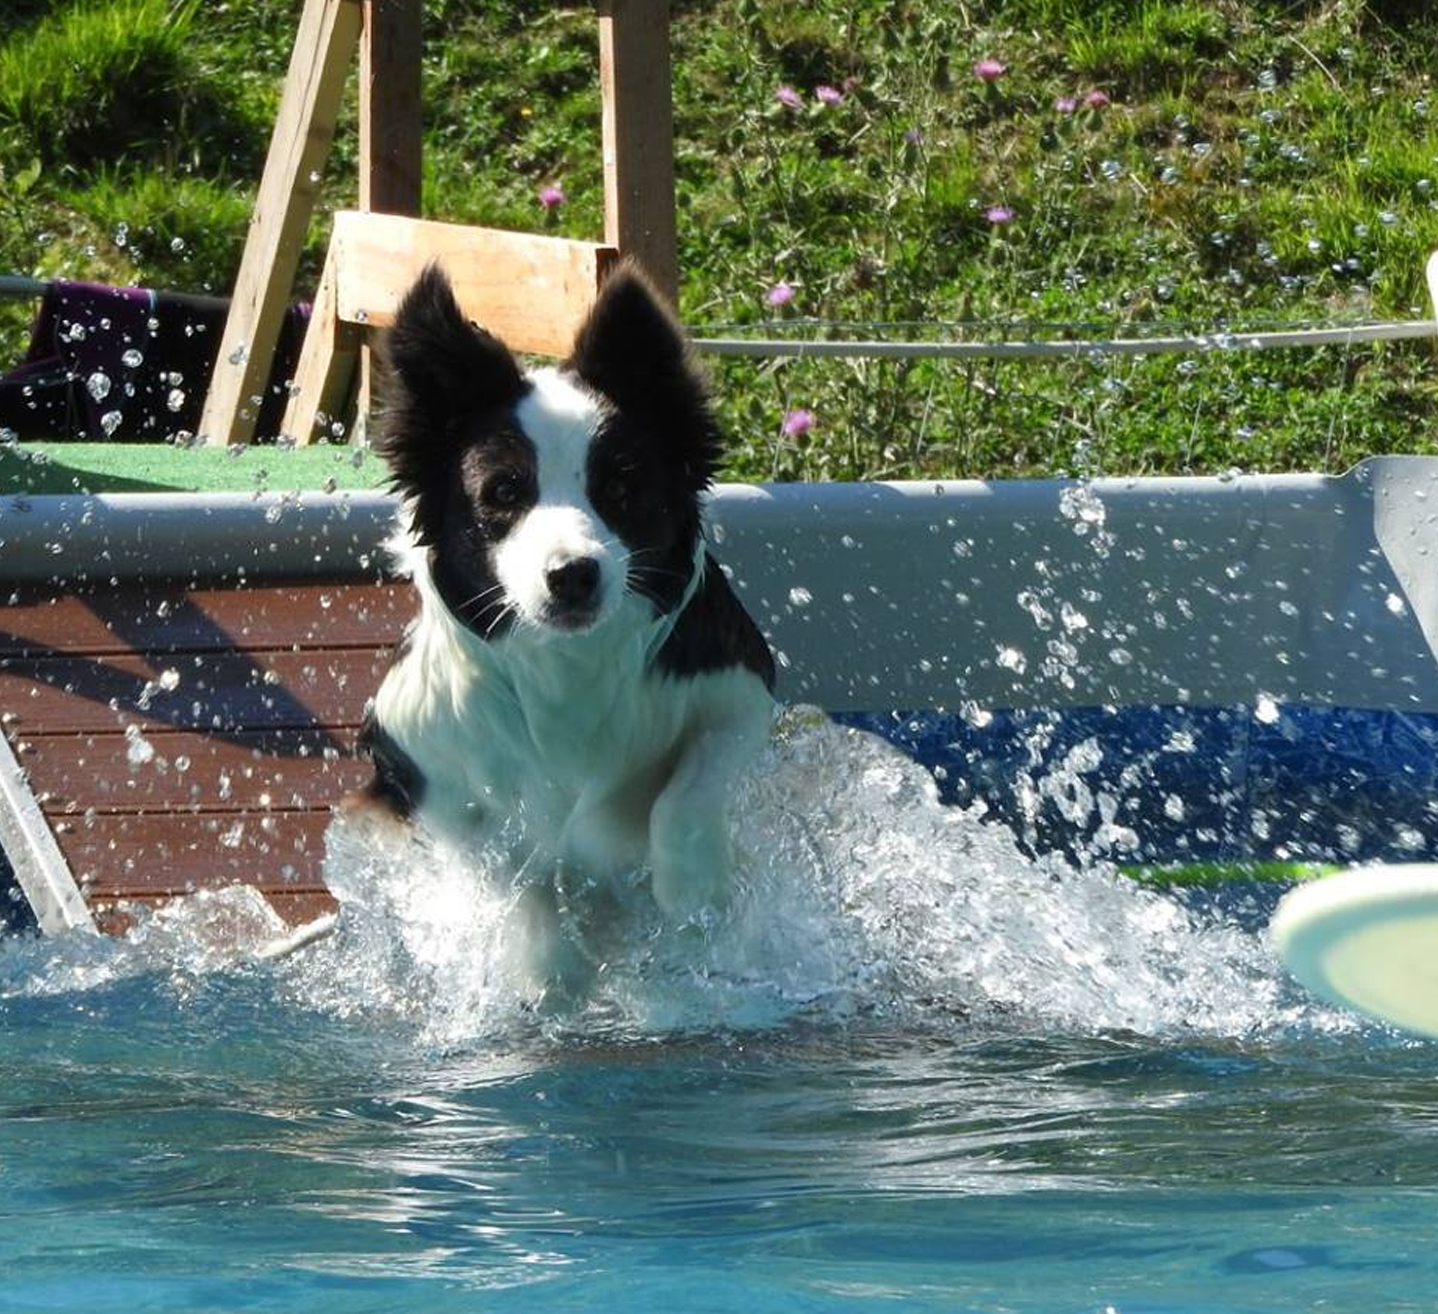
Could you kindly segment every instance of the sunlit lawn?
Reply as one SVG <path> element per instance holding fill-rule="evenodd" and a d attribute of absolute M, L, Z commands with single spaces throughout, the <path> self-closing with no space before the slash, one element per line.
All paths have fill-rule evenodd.
<path fill-rule="evenodd" d="M 967 4 L 729 1 L 676 4 L 675 49 L 683 314 L 697 330 L 819 320 L 844 333 L 987 337 L 1077 322 L 1099 333 L 1169 322 L 1191 329 L 1426 315 L 1421 267 L 1438 240 L 1438 112 L 1427 105 L 1438 48 L 1438 18 L 1421 5 L 1024 0 Z M 716 385 L 734 442 L 731 475 L 764 478 L 1341 468 L 1371 452 L 1438 449 L 1438 363 L 1427 343 L 1257 355 L 1212 349 L 1181 357 L 1031 363 L 715 362 Z M 298 7 L 279 0 L 205 7 L 157 0 L 11 1 L 0 20 L 0 264 L 7 271 L 224 292 L 233 277 Z M 602 229 L 594 31 L 591 7 L 434 0 L 426 5 L 427 211 L 437 217 L 593 237 Z M 348 119 L 324 185 L 327 206 L 349 201 L 355 146 Z M 23 347 L 29 305 L 0 306 L 0 351 L 13 360 Z M 312 281 L 325 233 L 322 215 L 313 226 L 303 278 Z"/>

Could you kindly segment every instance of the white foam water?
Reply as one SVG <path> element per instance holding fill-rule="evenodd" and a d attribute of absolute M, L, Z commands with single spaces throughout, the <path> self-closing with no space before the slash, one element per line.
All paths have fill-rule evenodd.
<path fill-rule="evenodd" d="M 784 714 L 767 754 L 736 792 L 731 816 L 739 885 L 730 910 L 701 924 L 668 926 L 652 905 L 639 872 L 612 900 L 601 923 L 575 912 L 565 929 L 594 965 L 593 984 L 583 1001 L 552 1006 L 526 972 L 513 881 L 490 854 L 454 852 L 341 822 L 332 827 L 326 877 L 344 907 L 337 935 L 297 957 L 283 977 L 305 1004 L 344 1014 L 389 1017 L 443 1046 L 523 1025 L 627 1037 L 686 1030 L 769 1027 L 800 1017 L 838 1019 L 876 1012 L 902 1017 L 996 1017 L 1083 1032 L 1255 1036 L 1294 1028 L 1347 1029 L 1347 1018 L 1314 1005 L 1287 982 L 1264 938 L 1225 921 L 1201 917 L 1167 894 L 1142 887 L 1101 861 L 1079 869 L 1055 857 L 1036 860 L 1022 853 L 1008 829 L 974 810 L 942 805 L 929 773 L 883 740 L 803 709 Z"/>
<path fill-rule="evenodd" d="M 688 1031 L 770 1028 L 798 1019 L 837 1021 L 864 1015 L 926 1024 L 985 1020 L 1081 1033 L 1125 1031 L 1154 1036 L 1263 1037 L 1291 1030 L 1344 1031 L 1361 1025 L 1310 1000 L 1285 977 L 1265 937 L 1132 881 L 1098 858 L 1077 867 L 1054 855 L 1034 860 L 982 809 L 942 805 L 928 771 L 879 737 L 835 724 L 818 711 L 784 712 L 766 754 L 734 793 L 731 827 L 738 887 L 726 913 L 680 927 L 664 921 L 638 871 L 606 900 L 603 917 L 591 916 L 592 894 L 572 890 L 565 931 L 594 967 L 592 985 L 582 998 L 555 1003 L 529 974 L 514 879 L 503 862 L 483 851 L 459 853 L 340 819 L 328 835 L 326 878 L 343 905 L 335 933 L 276 964 L 260 962 L 287 930 L 260 896 L 245 887 L 191 897 L 141 919 L 127 936 L 0 941 L 0 997 L 56 995 L 156 972 L 183 981 L 245 965 L 272 974 L 274 989 L 300 1007 L 397 1027 L 424 1043 L 450 1046 L 520 1030 L 626 1039 Z"/>

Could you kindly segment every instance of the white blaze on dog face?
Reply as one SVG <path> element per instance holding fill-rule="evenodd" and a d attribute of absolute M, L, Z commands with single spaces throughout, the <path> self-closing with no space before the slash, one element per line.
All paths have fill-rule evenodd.
<path fill-rule="evenodd" d="M 611 615 L 625 586 L 627 552 L 589 502 L 587 474 L 591 447 L 606 410 L 596 397 L 556 370 L 541 370 L 530 376 L 531 388 L 515 408 L 515 421 L 533 448 L 535 461 L 533 502 L 492 550 L 494 574 L 506 597 L 526 622 L 569 630 L 586 629 Z"/>

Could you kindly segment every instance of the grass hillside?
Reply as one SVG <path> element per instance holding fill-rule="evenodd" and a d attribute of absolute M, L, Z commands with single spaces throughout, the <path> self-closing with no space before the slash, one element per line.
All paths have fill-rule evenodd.
<path fill-rule="evenodd" d="M 1227 350 L 1223 328 L 1425 315 L 1422 263 L 1438 243 L 1438 18 L 1422 0 L 898 0 L 676 0 L 674 27 L 683 316 L 697 331 L 822 321 L 825 331 L 868 336 L 990 337 L 1043 324 L 1087 324 L 1095 334 L 1218 329 L 1210 348 L 1179 356 L 1032 363 L 713 361 L 713 372 L 734 445 L 732 478 L 824 478 L 1339 469 L 1372 452 L 1438 450 L 1438 360 L 1428 342 L 1259 354 Z M 226 292 L 234 274 L 299 9 L 295 0 L 9 0 L 0 12 L 0 271 Z M 593 8 L 507 0 L 431 0 L 426 5 L 426 211 L 435 217 L 593 238 L 602 230 Z M 323 184 L 327 207 L 352 201 L 355 136 L 351 112 Z M 19 357 L 31 306 L 0 303 L 0 361 Z M 312 230 L 304 277 L 312 283 L 326 232 L 322 214 Z M 546 209 L 543 188 L 558 187 L 564 199 Z"/>

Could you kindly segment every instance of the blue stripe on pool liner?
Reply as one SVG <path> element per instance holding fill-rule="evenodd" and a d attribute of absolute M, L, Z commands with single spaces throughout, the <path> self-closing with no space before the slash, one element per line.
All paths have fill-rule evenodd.
<path fill-rule="evenodd" d="M 995 713 L 979 726 L 954 713 L 840 714 L 837 721 L 879 732 L 937 774 L 944 801 L 966 804 L 981 800 L 1034 852 L 1061 850 L 1077 858 L 1098 854 L 1122 861 L 1169 862 L 1279 860 L 1338 862 L 1438 860 L 1438 715 L 1270 704 L 1262 716 L 1256 708 L 1125 707 Z"/>

